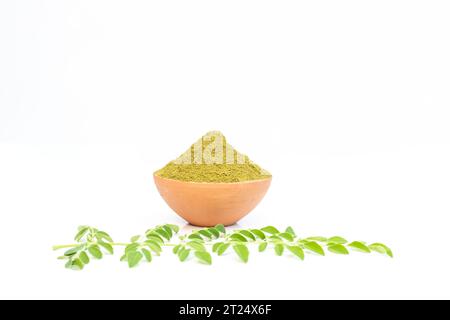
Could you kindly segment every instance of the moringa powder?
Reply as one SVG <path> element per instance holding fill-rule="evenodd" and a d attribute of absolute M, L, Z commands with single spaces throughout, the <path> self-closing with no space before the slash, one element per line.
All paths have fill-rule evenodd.
<path fill-rule="evenodd" d="M 204 182 L 227 183 L 247 181 L 265 179 L 271 177 L 271 174 L 254 163 L 246 156 L 236 151 L 232 146 L 227 143 L 226 139 L 222 133 L 218 131 L 212 131 L 203 136 L 184 153 L 161 169 L 154 173 L 161 177 L 171 179 L 194 182 Z"/>

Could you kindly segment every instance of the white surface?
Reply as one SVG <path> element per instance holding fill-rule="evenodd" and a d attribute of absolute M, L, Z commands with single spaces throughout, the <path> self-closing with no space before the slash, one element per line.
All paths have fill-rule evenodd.
<path fill-rule="evenodd" d="M 65 1 L 1 1 L 0 6 L 0 274 L 0 298 L 364 298 L 450 298 L 450 254 L 447 246 L 450 204 L 450 58 L 450 5 L 445 1 L 329 1 L 311 2 L 289 1 Z M 392 247 L 397 257 L 393 260 L 376 255 L 309 257 L 303 262 L 270 254 L 254 254 L 246 266 L 231 256 L 216 259 L 210 268 L 193 262 L 181 264 L 170 254 L 132 271 L 115 256 L 92 264 L 83 272 L 67 272 L 50 248 L 54 244 L 70 242 L 78 224 L 94 224 L 121 240 L 157 224 L 168 222 L 183 224 L 161 200 L 152 182 L 151 173 L 186 149 L 196 139 L 210 129 L 222 130 L 234 146 L 274 173 L 273 184 L 262 204 L 239 224 L 243 226 L 292 225 L 301 235 L 342 235 L 349 238 L 385 242 Z"/>

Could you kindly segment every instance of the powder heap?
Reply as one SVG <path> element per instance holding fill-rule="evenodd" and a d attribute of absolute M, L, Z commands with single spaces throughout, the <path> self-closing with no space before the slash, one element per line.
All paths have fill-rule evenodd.
<path fill-rule="evenodd" d="M 227 183 L 247 181 L 265 179 L 271 177 L 270 173 L 251 161 L 247 156 L 240 153 L 233 148 L 227 141 L 224 135 L 218 131 L 212 131 L 203 136 L 184 153 L 161 169 L 154 173 L 161 177 L 171 179 L 194 182 L 206 182 Z"/>

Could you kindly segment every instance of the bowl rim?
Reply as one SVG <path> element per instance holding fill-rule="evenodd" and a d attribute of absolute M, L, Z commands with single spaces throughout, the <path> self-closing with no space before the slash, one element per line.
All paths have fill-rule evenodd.
<path fill-rule="evenodd" d="M 267 181 L 271 181 L 272 180 L 272 176 L 271 176 L 267 178 L 252 180 L 243 181 L 237 182 L 205 182 L 187 181 L 168 178 L 162 177 L 158 175 L 155 173 L 153 173 L 153 177 L 158 177 L 156 178 L 169 181 L 173 181 L 179 183 L 191 184 L 204 185 L 235 185 L 248 184 Z"/>

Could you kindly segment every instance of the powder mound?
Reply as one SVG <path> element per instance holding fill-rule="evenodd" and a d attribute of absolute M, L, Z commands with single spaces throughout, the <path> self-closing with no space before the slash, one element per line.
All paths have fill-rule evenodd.
<path fill-rule="evenodd" d="M 184 153 L 161 169 L 154 173 L 160 177 L 177 180 L 194 182 L 227 183 L 248 181 L 264 179 L 271 177 L 270 173 L 251 161 L 247 156 L 236 151 L 227 141 L 224 135 L 218 131 L 211 131 L 199 139 Z"/>

